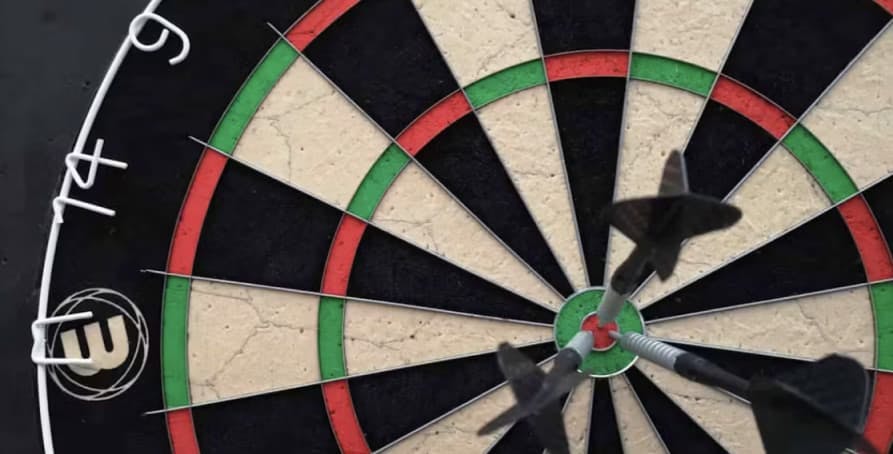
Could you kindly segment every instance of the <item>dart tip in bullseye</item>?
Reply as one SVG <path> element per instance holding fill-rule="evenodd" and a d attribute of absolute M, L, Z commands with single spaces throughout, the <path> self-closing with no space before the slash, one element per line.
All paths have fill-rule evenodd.
<path fill-rule="evenodd" d="M 619 340 L 622 336 L 619 332 L 615 331 L 609 331 L 608 335 L 613 339 L 615 340 Z"/>

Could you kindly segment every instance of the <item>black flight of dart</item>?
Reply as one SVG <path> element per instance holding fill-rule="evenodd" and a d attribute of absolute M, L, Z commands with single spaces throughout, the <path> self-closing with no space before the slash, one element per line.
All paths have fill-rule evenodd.
<path fill-rule="evenodd" d="M 863 367 L 853 359 L 838 355 L 830 355 L 808 365 L 770 377 L 758 376 L 746 381 L 699 356 L 638 333 L 610 331 L 610 335 L 623 348 L 695 382 L 725 390 L 750 402 L 764 447 L 769 454 L 837 454 L 851 447 L 865 453 L 876 452 L 862 436 L 869 399 L 869 379 Z M 673 151 L 666 162 L 658 196 L 620 201 L 606 209 L 605 219 L 636 243 L 635 249 L 615 272 L 598 311 L 601 327 L 615 320 L 623 303 L 647 267 L 653 268 L 662 280 L 672 275 L 683 242 L 694 236 L 729 227 L 741 218 L 740 210 L 715 198 L 689 192 L 685 162 L 679 151 Z M 566 454 L 569 449 L 560 407 L 561 397 L 587 377 L 577 369 L 592 346 L 593 338 L 589 331 L 581 330 L 556 356 L 551 370 L 547 374 L 520 351 L 505 343 L 500 345 L 498 355 L 499 367 L 512 387 L 517 403 L 484 425 L 478 432 L 481 436 L 525 418 L 542 445 L 553 454 Z"/>

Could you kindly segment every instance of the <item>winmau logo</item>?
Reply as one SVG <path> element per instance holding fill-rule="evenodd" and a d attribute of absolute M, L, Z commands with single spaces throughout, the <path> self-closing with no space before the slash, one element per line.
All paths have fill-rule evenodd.
<path fill-rule="evenodd" d="M 124 392 L 137 381 L 146 363 L 148 350 L 148 331 L 145 319 L 135 304 L 122 294 L 111 289 L 94 288 L 83 290 L 71 295 L 58 306 L 52 315 L 57 316 L 89 311 L 93 313 L 93 318 L 86 320 L 67 322 L 55 327 L 48 337 L 48 349 L 53 356 L 73 359 L 88 358 L 93 361 L 90 366 L 53 366 L 49 368 L 49 374 L 57 385 L 66 393 L 79 399 L 91 401 L 110 399 Z"/>

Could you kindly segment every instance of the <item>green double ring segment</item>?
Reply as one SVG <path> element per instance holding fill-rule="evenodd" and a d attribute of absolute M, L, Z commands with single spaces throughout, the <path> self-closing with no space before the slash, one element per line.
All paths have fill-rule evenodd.
<path fill-rule="evenodd" d="M 588 289 L 571 296 L 562 307 L 556 317 L 554 325 L 555 341 L 558 348 L 563 348 L 580 329 L 582 323 L 585 318 L 596 311 L 602 300 L 605 291 L 601 289 Z M 622 373 L 633 365 L 638 356 L 622 348 L 616 343 L 604 351 L 591 351 L 583 361 L 580 367 L 580 371 L 594 377 L 609 377 Z M 633 304 L 626 301 L 616 320 L 620 332 L 633 332 L 644 334 L 644 323 L 640 314 Z"/>

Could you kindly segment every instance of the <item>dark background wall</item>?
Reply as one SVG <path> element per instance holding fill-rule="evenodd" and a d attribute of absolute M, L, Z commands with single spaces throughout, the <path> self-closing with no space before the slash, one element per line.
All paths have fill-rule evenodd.
<path fill-rule="evenodd" d="M 114 54 L 125 35 L 130 19 L 147 4 L 149 0 L 0 0 L 0 451 L 7 453 L 41 452 L 33 365 L 29 358 L 31 344 L 30 325 L 36 314 L 38 285 L 50 220 L 50 201 L 58 190 L 64 157 L 70 150 L 95 92 Z"/>

